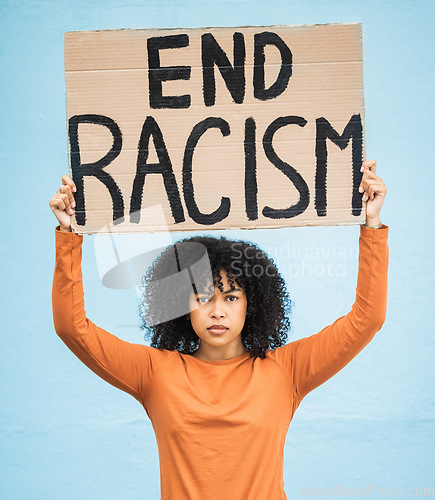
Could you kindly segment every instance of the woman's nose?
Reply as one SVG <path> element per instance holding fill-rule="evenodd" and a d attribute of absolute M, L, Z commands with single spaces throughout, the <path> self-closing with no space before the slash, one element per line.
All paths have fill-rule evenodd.
<path fill-rule="evenodd" d="M 223 317 L 225 314 L 223 305 L 220 300 L 213 300 L 211 303 L 212 306 L 211 313 L 210 313 L 212 317 Z"/>

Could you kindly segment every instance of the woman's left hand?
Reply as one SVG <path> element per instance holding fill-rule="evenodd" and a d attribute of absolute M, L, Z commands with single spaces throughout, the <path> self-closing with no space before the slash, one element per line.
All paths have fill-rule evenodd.
<path fill-rule="evenodd" d="M 359 189 L 359 193 L 363 193 L 362 201 L 366 202 L 366 224 L 370 226 L 376 226 L 380 225 L 380 211 L 387 192 L 386 186 L 380 177 L 376 175 L 376 161 L 373 160 L 363 162 L 361 169 L 363 175 Z"/>

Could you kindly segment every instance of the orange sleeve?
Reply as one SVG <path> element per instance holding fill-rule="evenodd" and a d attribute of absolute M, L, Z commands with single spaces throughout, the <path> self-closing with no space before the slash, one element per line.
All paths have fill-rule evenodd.
<path fill-rule="evenodd" d="M 73 233 L 60 232 L 57 227 L 55 232 L 56 244 L 56 260 L 53 281 L 52 295 L 53 317 L 55 329 L 57 334 L 74 354 L 90 369 L 103 379 L 114 386 L 130 394 L 138 400 L 142 402 L 147 384 L 153 374 L 173 352 L 160 350 L 143 345 L 129 343 L 120 339 L 97 326 L 88 319 L 84 307 L 84 297 L 81 266 L 83 237 Z"/>
<path fill-rule="evenodd" d="M 359 266 L 355 301 L 350 312 L 316 334 L 291 343 L 270 352 L 270 357 L 278 363 L 290 378 L 300 401 L 311 391 L 326 381 L 348 364 L 370 341 L 382 326 L 385 319 L 387 296 L 388 244 L 387 246 L 388 227 L 383 225 L 381 229 L 372 229 L 361 226 L 359 244 Z"/>

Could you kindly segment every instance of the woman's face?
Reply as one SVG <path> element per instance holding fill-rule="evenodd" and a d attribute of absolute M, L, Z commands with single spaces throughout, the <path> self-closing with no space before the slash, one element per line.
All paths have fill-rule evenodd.
<path fill-rule="evenodd" d="M 226 271 L 220 270 L 223 288 L 222 293 L 216 285 L 213 294 L 207 292 L 196 295 L 192 293 L 190 297 L 190 318 L 193 329 L 201 341 L 202 348 L 205 343 L 208 348 L 212 347 L 221 348 L 229 352 L 235 352 L 243 347 L 241 339 L 241 332 L 245 323 L 247 308 L 247 299 L 245 291 L 234 281 L 235 290 L 231 290 L 231 286 L 228 281 Z"/>

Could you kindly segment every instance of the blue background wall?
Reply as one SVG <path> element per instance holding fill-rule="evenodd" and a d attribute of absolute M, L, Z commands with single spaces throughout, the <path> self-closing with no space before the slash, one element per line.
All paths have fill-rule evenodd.
<path fill-rule="evenodd" d="M 284 478 L 288 498 L 307 497 L 307 488 L 369 488 L 433 488 L 434 411 L 433 332 L 432 322 L 434 278 L 433 253 L 433 116 L 432 97 L 434 85 L 432 28 L 435 3 L 431 1 L 279 0 L 272 1 L 128 0 L 25 1 L 1 0 L 1 102 L 0 158 L 2 283 L 1 290 L 0 495 L 2 499 L 159 499 L 158 455 L 151 423 L 136 400 L 108 385 L 79 363 L 54 334 L 51 315 L 51 283 L 54 260 L 54 218 L 47 204 L 67 169 L 63 60 L 63 32 L 112 28 L 183 27 L 363 22 L 367 156 L 378 160 L 378 170 L 389 190 L 381 219 L 390 226 L 390 270 L 388 315 L 384 327 L 367 348 L 339 374 L 309 395 L 295 414 L 286 443 Z M 295 303 L 292 340 L 312 334 L 348 311 L 354 298 L 357 258 L 358 227 L 284 229 L 271 231 L 236 232 L 232 235 L 253 240 L 272 252 L 281 252 L 278 260 Z M 135 292 L 111 290 L 102 287 L 97 271 L 92 237 L 85 237 L 83 264 L 87 312 L 91 320 L 128 341 L 141 342 Z"/>

